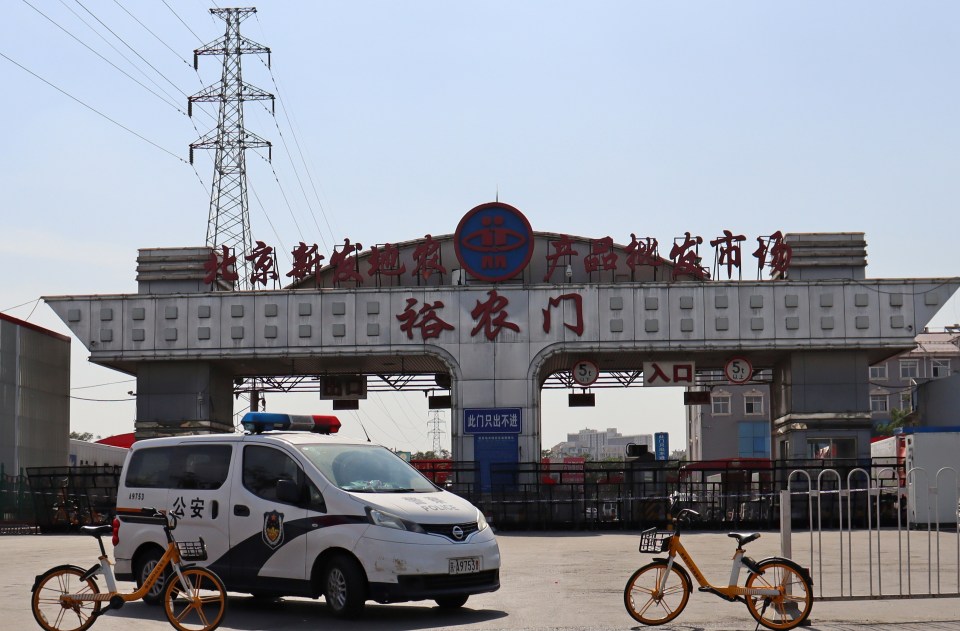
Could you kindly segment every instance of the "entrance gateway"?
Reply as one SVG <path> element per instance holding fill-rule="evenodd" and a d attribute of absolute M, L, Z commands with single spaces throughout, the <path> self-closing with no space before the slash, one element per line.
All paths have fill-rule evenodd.
<path fill-rule="evenodd" d="M 529 462 L 540 460 L 542 418 L 539 393 L 547 379 L 557 375 L 572 388 L 593 384 L 592 369 L 628 383 L 644 372 L 645 385 L 692 385 L 697 371 L 727 372 L 745 384 L 744 366 L 772 373 L 772 429 L 775 458 L 804 458 L 807 439 L 854 438 L 859 457 L 869 457 L 869 365 L 914 346 L 914 338 L 960 286 L 960 279 L 865 279 L 866 249 L 863 233 L 790 234 L 756 238 L 760 246 L 751 258 L 758 279 L 774 255 L 776 268 L 767 280 L 740 280 L 740 237 L 729 232 L 710 242 L 716 249 L 713 270 L 702 267 L 701 238 L 687 234 L 674 242 L 669 258 L 660 257 L 656 238 L 631 236 L 628 246 L 618 245 L 609 237 L 599 239 L 533 231 L 524 214 L 507 204 L 493 201 L 468 211 L 453 234 L 363 248 L 346 238 L 322 266 L 316 248 L 302 243 L 292 252 L 293 270 L 273 276 L 293 280 L 286 288 L 234 291 L 230 255 L 205 248 L 140 249 L 137 294 L 44 297 L 88 350 L 92 362 L 137 375 L 136 437 L 233 431 L 234 386 L 255 377 L 268 388 L 279 378 L 320 379 L 321 396 L 345 402 L 366 397 L 367 377 L 376 376 L 389 384 L 429 383 L 421 388 L 449 394 L 453 455 L 456 461 Z"/>

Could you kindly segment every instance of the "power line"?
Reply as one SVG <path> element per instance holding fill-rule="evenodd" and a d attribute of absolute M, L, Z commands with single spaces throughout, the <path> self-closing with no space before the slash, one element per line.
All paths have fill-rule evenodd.
<path fill-rule="evenodd" d="M 280 93 L 280 89 L 272 68 L 267 66 L 272 81 L 277 94 L 277 100 L 280 105 L 281 112 L 286 120 L 298 152 L 304 170 L 311 185 L 314 197 L 326 224 L 332 243 L 337 242 L 321 200 L 313 177 L 306 160 L 295 128 L 286 108 L 285 102 Z M 286 153 L 293 169 L 309 211 L 325 248 L 328 247 L 323 237 L 323 231 L 319 225 L 309 197 L 305 189 L 295 162 L 291 154 L 278 122 L 274 119 L 275 123 Z"/>
<path fill-rule="evenodd" d="M 61 4 L 89 28 L 129 64 L 136 69 L 148 80 L 160 90 L 169 98 L 176 100 L 176 98 L 171 95 L 165 90 L 141 68 L 124 54 L 105 37 L 99 32 L 82 17 L 66 4 L 65 0 L 59 0 Z M 78 0 L 74 1 L 91 16 L 104 28 L 112 35 L 129 49 L 136 55 L 162 78 L 172 85 L 175 89 L 185 96 L 187 95 L 175 84 L 148 61 L 137 51 Z"/>
<path fill-rule="evenodd" d="M 267 221 L 277 241 L 278 247 L 283 249 L 286 255 L 287 260 L 289 264 L 293 263 L 290 251 L 283 246 L 283 242 L 270 217 L 260 199 L 254 187 L 250 184 L 249 188 L 262 212 L 264 217 Z"/>
<path fill-rule="evenodd" d="M 27 0 L 20 0 L 73 39 L 119 72 L 152 94 L 166 104 L 181 113 L 187 115 L 174 103 L 172 103 L 162 96 L 115 64 L 76 36 L 67 29 L 59 24 L 36 7 Z"/>
<path fill-rule="evenodd" d="M 162 44 L 183 62 L 187 66 L 193 68 L 189 61 L 185 59 L 174 49 L 148 27 L 117 0 L 113 0 L 115 4 Z"/>
<path fill-rule="evenodd" d="M 2 313 L 16 309 L 27 305 L 33 303 L 38 303 L 42 298 L 36 298 L 38 299 L 31 300 L 15 306 L 6 308 L 4 309 L 0 309 L 0 313 Z"/>
<path fill-rule="evenodd" d="M 124 380 L 91 385 L 85 386 L 79 386 L 71 387 L 71 390 L 88 389 L 102 387 L 124 383 L 128 383 L 135 382 L 135 379 L 127 379 L 129 380 Z"/>
<path fill-rule="evenodd" d="M 163 3 L 184 26 L 202 45 L 203 41 L 189 26 L 177 13 L 167 2 L 167 0 L 162 0 Z"/>
<path fill-rule="evenodd" d="M 111 34 L 145 63 L 150 68 L 183 96 L 187 98 L 188 94 L 151 63 L 123 38 L 108 26 L 79 0 L 74 1 L 89 14 Z M 136 69 L 148 80 L 167 96 L 176 102 L 176 98 L 166 91 L 141 68 L 127 57 L 92 26 L 65 4 L 65 0 L 58 0 L 69 10 L 129 64 Z M 175 110 L 187 117 L 197 134 L 201 135 L 193 118 L 174 104 Z M 213 115 L 203 112 L 209 119 L 213 120 Z M 200 80 L 198 71 L 194 70 L 199 81 Z M 190 64 L 181 58 L 185 63 Z M 128 15 L 132 15 L 127 11 Z"/>
<path fill-rule="evenodd" d="M 285 101 L 282 97 L 281 90 L 279 86 L 279 79 L 269 64 L 267 68 L 276 91 L 277 99 L 280 103 L 281 111 L 285 118 L 289 127 L 298 151 L 301 161 L 305 170 L 321 213 L 323 217 L 332 242 L 336 242 L 329 218 L 317 190 L 317 186 L 314 180 L 303 150 L 299 141 L 297 129 L 292 118 L 292 113 L 288 112 Z M 266 36 L 259 15 L 255 15 L 262 34 Z M 322 233 L 314 214 L 313 219 L 319 233 Z M 312 215 L 314 209 L 307 203 Z"/>
<path fill-rule="evenodd" d="M 76 400 L 92 402 L 117 402 L 134 401 L 137 399 L 135 397 L 131 398 L 119 399 L 100 399 L 86 398 L 70 395 L 69 398 Z"/>
<path fill-rule="evenodd" d="M 11 58 L 2 52 L 0 52 L 0 56 L 69 98 L 117 126 L 145 142 L 171 156 L 181 162 L 189 164 L 186 160 L 177 155 L 122 124 L 100 111 L 45 79 Z"/>

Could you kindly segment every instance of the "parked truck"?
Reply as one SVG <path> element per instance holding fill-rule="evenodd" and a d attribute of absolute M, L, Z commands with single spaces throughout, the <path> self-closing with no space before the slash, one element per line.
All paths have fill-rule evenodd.
<path fill-rule="evenodd" d="M 960 427 L 926 428 L 904 428 L 891 437 L 875 441 L 871 446 L 871 454 L 876 464 L 889 463 L 900 488 L 901 496 L 906 500 L 906 521 L 909 526 L 947 525 L 956 527 L 960 505 Z"/>

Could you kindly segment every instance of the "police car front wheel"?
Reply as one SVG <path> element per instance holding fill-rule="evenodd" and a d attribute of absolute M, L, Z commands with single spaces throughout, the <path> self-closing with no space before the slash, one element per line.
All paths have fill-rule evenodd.
<path fill-rule="evenodd" d="M 341 555 L 331 560 L 327 566 L 324 585 L 324 595 L 328 606 L 334 614 L 340 617 L 353 617 L 359 615 L 363 610 L 366 598 L 366 580 L 363 570 L 356 561 L 346 556 Z"/>
<path fill-rule="evenodd" d="M 451 596 L 445 596 L 436 598 L 435 601 L 440 609 L 456 609 L 461 607 L 468 601 L 468 595 L 453 595 Z"/>

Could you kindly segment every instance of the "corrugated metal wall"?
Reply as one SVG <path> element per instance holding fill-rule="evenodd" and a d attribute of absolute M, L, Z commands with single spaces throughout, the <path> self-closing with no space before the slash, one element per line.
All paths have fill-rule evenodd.
<path fill-rule="evenodd" d="M 8 321 L 0 320 L 0 459 L 7 473 L 14 474 L 28 467 L 65 465 L 68 459 L 70 364 L 70 341 Z"/>

